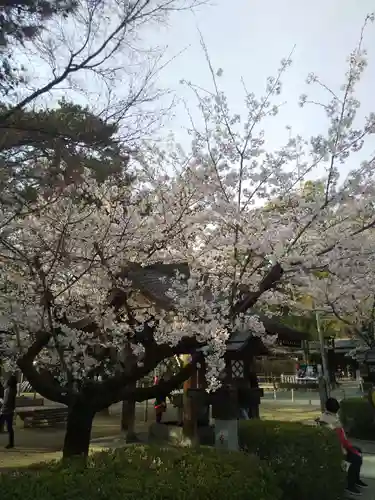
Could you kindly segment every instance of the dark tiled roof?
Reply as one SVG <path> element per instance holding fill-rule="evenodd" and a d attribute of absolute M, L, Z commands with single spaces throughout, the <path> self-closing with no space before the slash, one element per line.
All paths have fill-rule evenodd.
<path fill-rule="evenodd" d="M 187 281 L 190 274 L 188 265 L 184 263 L 178 264 L 165 264 L 159 263 L 144 267 L 133 263 L 122 271 L 122 276 L 128 279 L 132 282 L 134 287 L 153 303 L 162 308 L 168 310 L 173 308 L 175 304 L 173 299 L 168 294 L 172 288 L 173 281 L 177 272 L 184 276 Z"/>
<path fill-rule="evenodd" d="M 251 347 L 251 351 L 255 353 L 254 356 L 260 356 L 269 354 L 269 349 L 262 343 L 261 337 L 257 336 L 252 336 L 252 331 L 237 331 L 231 335 L 227 343 L 227 347 L 226 351 L 229 353 L 237 353 L 243 350 L 248 347 Z M 197 350 L 203 352 L 207 347 L 203 347 Z"/>
<path fill-rule="evenodd" d="M 299 331 L 292 328 L 278 321 L 276 317 L 269 317 L 261 313 L 257 313 L 258 317 L 262 322 L 264 326 L 267 333 L 271 335 L 278 335 L 280 340 L 309 340 L 310 337 L 308 333 Z"/>
<path fill-rule="evenodd" d="M 122 276 L 130 280 L 135 288 L 152 302 L 159 307 L 168 310 L 174 309 L 175 303 L 174 299 L 169 294 L 175 277 L 177 272 L 187 280 L 191 274 L 187 263 L 166 264 L 158 263 L 144 267 L 135 263 L 131 263 L 123 271 Z M 270 318 L 263 314 L 254 312 L 263 323 L 267 333 L 271 335 L 278 335 L 280 340 L 306 340 L 309 338 L 308 334 L 295 330 L 281 323 L 274 318 Z M 240 331 L 233 334 L 228 344 L 228 350 L 236 350 L 241 349 L 248 343 L 250 338 L 254 338 L 251 331 L 245 332 Z M 207 300 L 211 300 L 212 296 L 207 290 Z"/>
<path fill-rule="evenodd" d="M 252 337 L 252 332 L 249 330 L 242 330 L 240 331 L 235 331 L 230 337 L 227 344 L 227 350 L 230 351 L 238 351 L 245 347 L 248 343 L 249 341 Z"/>

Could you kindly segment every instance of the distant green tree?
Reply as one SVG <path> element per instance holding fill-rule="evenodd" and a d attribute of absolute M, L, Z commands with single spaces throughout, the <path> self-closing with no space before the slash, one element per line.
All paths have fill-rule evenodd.
<path fill-rule="evenodd" d="M 311 340 L 318 340 L 318 334 L 316 320 L 316 316 L 314 312 L 307 312 L 303 314 L 297 314 L 292 311 L 284 311 L 280 318 L 281 322 L 300 331 L 309 334 Z M 340 332 L 342 331 L 342 323 L 331 315 L 320 315 L 320 326 L 325 337 L 335 336 L 340 336 Z"/>
<path fill-rule="evenodd" d="M 97 180 L 103 181 L 110 175 L 116 175 L 127 182 L 131 180 L 126 172 L 129 156 L 126 146 L 120 144 L 116 137 L 117 125 L 105 122 L 83 107 L 62 100 L 56 109 L 33 111 L 21 110 L 11 116 L 4 124 L 0 124 L 0 187 L 3 203 L 8 193 L 10 204 L 16 198 L 21 201 L 34 201 L 39 194 L 63 187 L 77 180 L 85 168 L 89 168 L 94 174 Z"/>

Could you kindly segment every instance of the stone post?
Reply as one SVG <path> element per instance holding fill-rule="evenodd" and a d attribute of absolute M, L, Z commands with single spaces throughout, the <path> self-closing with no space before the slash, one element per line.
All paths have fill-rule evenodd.
<path fill-rule="evenodd" d="M 216 392 L 212 397 L 212 413 L 215 424 L 215 448 L 238 451 L 239 447 L 238 436 L 238 412 L 237 389 L 230 387 L 223 387 Z"/>

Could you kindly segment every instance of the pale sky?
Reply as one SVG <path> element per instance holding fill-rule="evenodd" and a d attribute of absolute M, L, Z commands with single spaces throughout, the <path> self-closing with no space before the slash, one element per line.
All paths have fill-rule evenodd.
<path fill-rule="evenodd" d="M 198 85 L 212 90 L 212 85 L 205 58 L 200 45 L 197 26 L 202 33 L 215 69 L 222 68 L 224 73 L 219 83 L 227 95 L 234 111 L 241 113 L 243 106 L 242 76 L 248 89 L 262 96 L 267 75 L 276 75 L 281 59 L 288 56 L 294 45 L 293 64 L 284 78 L 284 90 L 279 102 L 287 101 L 279 115 L 265 124 L 267 143 L 271 149 L 282 143 L 281 137 L 285 136 L 285 125 L 291 125 L 294 131 L 308 137 L 316 132 L 325 130 L 326 119 L 321 110 L 314 108 L 299 108 L 297 102 L 300 94 L 313 92 L 312 97 L 322 96 L 304 83 L 308 72 L 314 72 L 329 86 L 338 91 L 340 84 L 345 83 L 346 57 L 357 44 L 365 15 L 375 10 L 375 3 L 371 0 L 316 0 L 312 2 L 297 0 L 217 0 L 209 6 L 201 7 L 193 13 L 179 13 L 172 16 L 168 28 L 161 28 L 158 33 L 154 32 L 147 42 L 168 45 L 167 57 L 172 57 L 186 47 L 184 52 L 166 67 L 160 76 L 160 83 L 164 86 L 173 89 L 188 102 L 189 108 L 195 106 L 194 97 L 178 83 L 185 78 Z M 368 50 L 370 61 L 357 95 L 362 104 L 361 113 L 366 114 L 370 111 L 375 111 L 375 23 L 366 30 L 364 45 Z M 174 121 L 168 121 L 169 126 L 185 144 L 183 127 L 188 123 L 186 113 L 182 106 L 176 109 Z M 375 138 L 371 136 L 368 152 L 375 151 Z"/>
<path fill-rule="evenodd" d="M 190 124 L 182 99 L 193 114 L 196 109 L 196 100 L 190 91 L 179 83 L 183 78 L 209 90 L 213 88 L 205 57 L 200 44 L 199 29 L 202 34 L 215 70 L 223 68 L 223 75 L 219 81 L 229 100 L 230 107 L 234 113 L 244 114 L 242 78 L 248 90 L 254 92 L 259 97 L 263 95 L 267 76 L 276 75 L 282 58 L 288 57 L 294 45 L 293 64 L 283 78 L 283 93 L 274 104 L 286 102 L 277 117 L 270 118 L 262 125 L 265 130 L 266 150 L 271 151 L 284 144 L 287 134 L 285 127 L 290 124 L 294 132 L 308 139 L 312 135 L 327 130 L 327 120 L 322 109 L 309 107 L 301 109 L 298 105 L 299 94 L 307 93 L 315 100 L 322 100 L 322 93 L 304 83 L 309 72 L 315 72 L 326 85 L 339 93 L 339 86 L 345 82 L 346 58 L 358 42 L 362 25 L 367 14 L 375 10 L 374 0 L 316 0 L 312 2 L 297 0 L 212 0 L 210 5 L 201 6 L 193 12 L 179 12 L 172 15 L 167 26 L 160 25 L 147 28 L 142 34 L 145 45 L 149 47 L 161 46 L 167 47 L 164 60 L 174 59 L 159 74 L 158 86 L 171 90 L 180 101 L 174 110 L 174 118 L 169 119 L 159 134 L 163 136 L 169 131 L 174 131 L 177 140 L 187 147 L 189 143 L 185 128 Z M 375 24 L 371 24 L 365 32 L 364 46 L 368 49 L 369 65 L 356 95 L 362 104 L 359 115 L 364 116 L 375 109 Z M 367 148 L 356 157 L 351 157 L 342 173 L 354 167 L 357 163 L 375 151 L 375 135 L 367 139 Z M 51 73 L 45 71 L 42 64 L 29 58 L 25 63 L 34 73 L 33 77 L 42 79 Z M 47 105 L 52 106 L 61 94 L 69 96 L 68 87 L 64 84 L 65 89 L 55 90 L 53 96 L 47 96 Z M 87 79 L 86 84 L 91 93 L 88 100 L 92 103 L 98 98 L 95 86 Z M 126 85 L 120 87 L 126 92 Z M 364 122 L 359 118 L 358 125 Z M 70 94 L 73 99 L 78 96 Z"/>

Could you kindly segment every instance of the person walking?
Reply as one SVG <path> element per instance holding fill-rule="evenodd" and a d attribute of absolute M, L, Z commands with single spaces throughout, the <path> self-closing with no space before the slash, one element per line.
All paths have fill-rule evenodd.
<path fill-rule="evenodd" d="M 5 423 L 7 427 L 8 437 L 9 441 L 7 447 L 5 448 L 10 449 L 14 447 L 14 431 L 13 426 L 14 414 L 16 405 L 17 385 L 17 378 L 14 374 L 9 377 L 7 381 L 4 393 L 4 397 L 2 406 L 0 414 L 0 427 Z"/>

